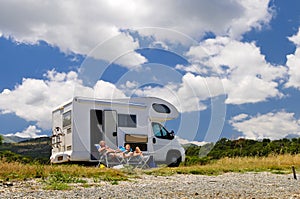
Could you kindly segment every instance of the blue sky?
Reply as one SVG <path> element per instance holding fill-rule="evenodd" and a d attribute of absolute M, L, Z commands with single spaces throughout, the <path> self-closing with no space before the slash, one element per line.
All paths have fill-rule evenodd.
<path fill-rule="evenodd" d="M 222 137 L 235 138 L 244 137 L 254 139 L 270 138 L 279 139 L 291 135 L 300 136 L 300 110 L 299 106 L 300 90 L 300 2 L 293 0 L 213 1 L 209 0 L 197 1 L 176 1 L 166 0 L 163 5 L 158 1 L 94 1 L 90 4 L 85 1 L 53 1 L 35 2 L 26 0 L 21 2 L 4 0 L 0 2 L 0 64 L 2 71 L 0 75 L 0 135 L 13 134 L 24 137 L 34 137 L 51 134 L 51 111 L 58 106 L 75 95 L 103 98 L 120 98 L 138 96 L 153 96 L 162 98 L 174 104 L 181 113 L 181 118 L 167 123 L 168 128 L 174 129 L 182 140 L 197 141 L 215 141 Z"/>

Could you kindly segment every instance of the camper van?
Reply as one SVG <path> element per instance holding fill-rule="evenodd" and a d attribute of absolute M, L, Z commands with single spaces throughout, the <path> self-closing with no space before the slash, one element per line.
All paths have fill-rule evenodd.
<path fill-rule="evenodd" d="M 133 147 L 137 146 L 145 153 L 152 154 L 153 159 L 156 164 L 162 163 L 171 166 L 178 166 L 181 162 L 185 160 L 185 152 L 172 131 L 167 130 L 164 126 L 165 121 L 176 119 L 179 114 L 176 108 L 171 104 L 162 99 L 151 97 L 140 97 L 124 99 L 103 100 L 94 98 L 74 97 L 73 99 L 56 109 L 52 113 L 52 154 L 50 158 L 52 163 L 75 162 L 96 162 L 99 156 L 96 146 L 100 140 L 104 140 L 109 147 L 115 148 L 129 144 Z"/>

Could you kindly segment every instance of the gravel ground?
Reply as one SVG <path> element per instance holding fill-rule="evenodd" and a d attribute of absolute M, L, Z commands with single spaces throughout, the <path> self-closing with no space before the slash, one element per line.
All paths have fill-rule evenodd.
<path fill-rule="evenodd" d="M 143 175 L 138 179 L 134 179 L 127 181 L 118 182 L 118 185 L 113 185 L 109 182 L 101 182 L 95 183 L 90 180 L 88 189 L 79 184 L 72 185 L 74 189 L 65 191 L 51 191 L 42 189 L 45 185 L 35 180 L 7 183 L 0 183 L 0 198 L 74 198 L 98 198 L 157 198 L 248 198 L 300 198 L 300 180 L 294 180 L 292 175 L 280 175 L 263 172 L 261 173 L 228 173 L 217 176 L 191 175 L 177 175 L 164 177 L 162 176 L 153 176 Z"/>

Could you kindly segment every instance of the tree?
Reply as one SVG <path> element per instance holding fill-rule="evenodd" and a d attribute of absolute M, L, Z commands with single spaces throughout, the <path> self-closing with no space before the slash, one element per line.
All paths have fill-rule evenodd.
<path fill-rule="evenodd" d="M 1 146 L 3 142 L 3 138 L 1 134 L 0 136 L 0 144 Z"/>

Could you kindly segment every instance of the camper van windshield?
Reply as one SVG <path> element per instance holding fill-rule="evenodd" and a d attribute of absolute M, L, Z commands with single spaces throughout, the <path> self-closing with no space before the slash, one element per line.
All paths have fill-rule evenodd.
<path fill-rule="evenodd" d="M 155 136 L 155 137 L 165 139 L 170 139 L 170 140 L 174 138 L 173 130 L 171 133 L 169 132 L 159 123 L 154 122 L 153 124 L 152 122 L 152 126 L 153 132 Z"/>

